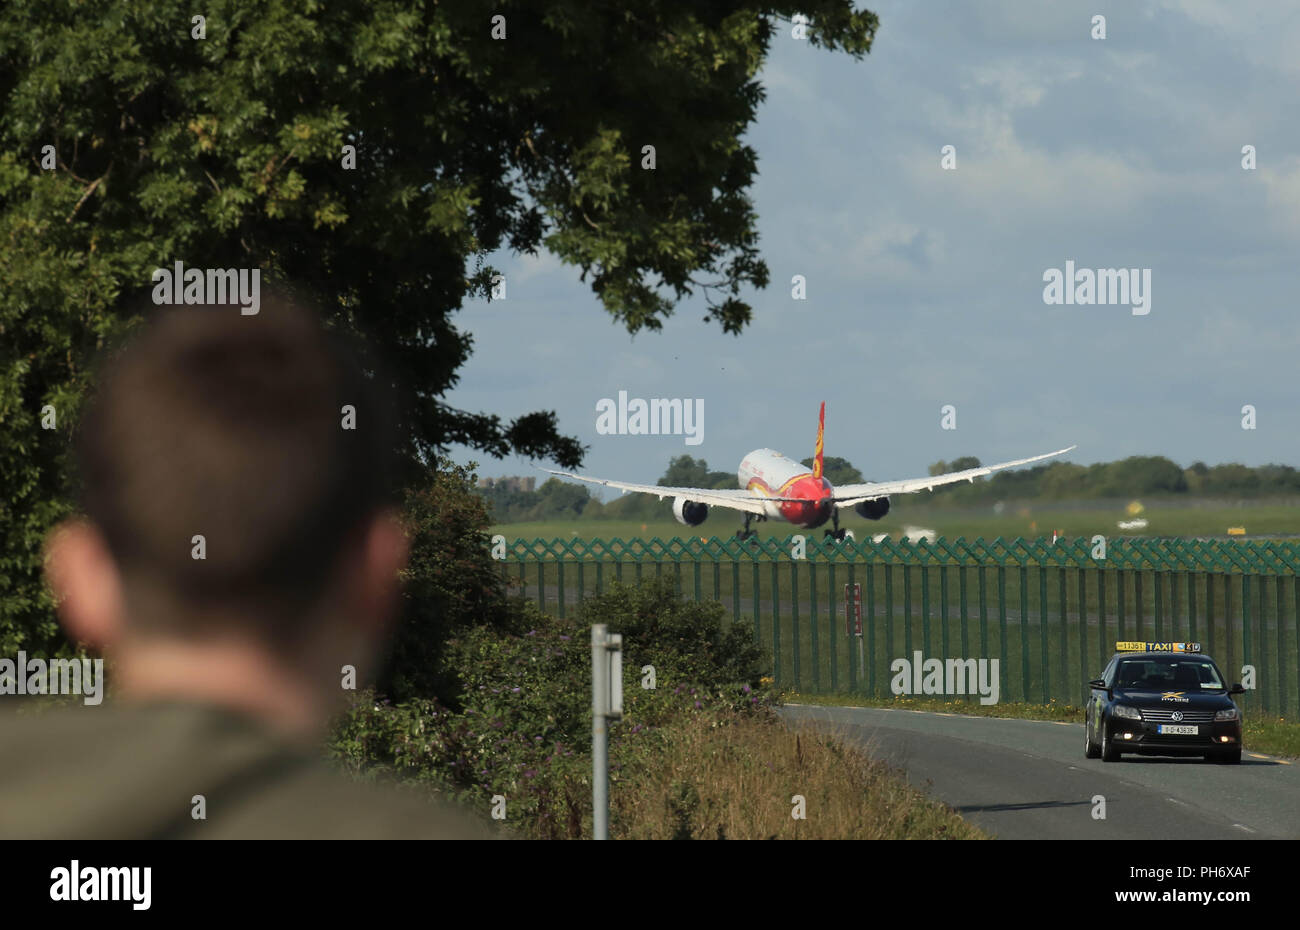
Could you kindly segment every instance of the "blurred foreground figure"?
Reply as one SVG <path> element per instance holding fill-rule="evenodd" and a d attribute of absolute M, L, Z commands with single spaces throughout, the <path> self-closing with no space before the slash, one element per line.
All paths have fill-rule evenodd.
<path fill-rule="evenodd" d="M 355 358 L 298 302 L 282 294 L 264 301 L 254 317 L 228 305 L 163 309 L 104 368 L 77 435 L 85 518 L 60 525 L 48 542 L 47 573 L 69 636 L 104 651 L 108 698 L 98 707 L 84 704 L 0 715 L 0 838 L 471 838 L 491 835 L 483 822 L 395 788 L 359 784 L 324 767 L 319 744 L 330 716 L 342 707 L 345 665 L 362 681 L 385 643 L 397 605 L 397 574 L 405 563 L 408 545 L 392 509 L 390 405 L 367 380 Z"/>

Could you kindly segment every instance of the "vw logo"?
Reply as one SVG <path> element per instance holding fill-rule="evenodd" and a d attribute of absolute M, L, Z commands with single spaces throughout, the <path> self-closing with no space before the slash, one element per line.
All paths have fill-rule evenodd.
<path fill-rule="evenodd" d="M 1182 712 L 1172 712 L 1171 718 L 1173 721 L 1178 722 L 1182 720 L 1183 716 Z"/>

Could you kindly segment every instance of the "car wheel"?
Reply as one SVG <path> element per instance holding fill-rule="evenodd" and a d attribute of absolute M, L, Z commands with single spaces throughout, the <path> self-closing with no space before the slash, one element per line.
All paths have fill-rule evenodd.
<path fill-rule="evenodd" d="M 1108 727 L 1104 719 L 1101 724 L 1102 732 L 1102 736 L 1101 757 L 1104 762 L 1118 762 L 1121 758 L 1121 754 L 1117 747 L 1109 736 Z"/>
<path fill-rule="evenodd" d="M 1097 746 L 1093 740 L 1091 725 L 1086 716 L 1085 723 L 1085 757 L 1091 759 L 1095 759 L 1101 756 L 1101 750 Z"/>

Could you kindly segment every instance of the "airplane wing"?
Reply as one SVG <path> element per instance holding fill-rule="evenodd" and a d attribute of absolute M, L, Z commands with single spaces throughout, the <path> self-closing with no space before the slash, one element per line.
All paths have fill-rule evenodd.
<path fill-rule="evenodd" d="M 765 513 L 764 502 L 801 501 L 801 499 L 777 497 L 759 497 L 744 489 L 708 489 L 646 485 L 600 479 L 547 469 L 540 469 L 548 473 L 592 484 L 596 484 L 626 491 L 653 494 L 662 499 L 666 497 L 681 497 L 693 502 L 761 515 Z"/>
<path fill-rule="evenodd" d="M 1078 448 L 1073 445 L 1064 449 L 1028 458 L 939 475 L 885 482 L 872 482 L 836 487 L 834 500 L 837 507 L 841 508 L 853 506 L 860 502 L 893 494 L 912 493 L 922 490 L 931 490 L 935 487 L 962 481 L 971 481 L 999 470 L 1031 463 L 1061 455 Z"/>

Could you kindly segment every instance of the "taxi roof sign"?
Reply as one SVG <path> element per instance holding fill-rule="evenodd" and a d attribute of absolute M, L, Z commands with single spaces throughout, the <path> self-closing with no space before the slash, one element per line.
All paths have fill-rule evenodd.
<path fill-rule="evenodd" d="M 1116 652 L 1159 652 L 1182 653 L 1201 653 L 1201 643 L 1173 642 L 1142 642 L 1120 641 L 1115 644 Z"/>

